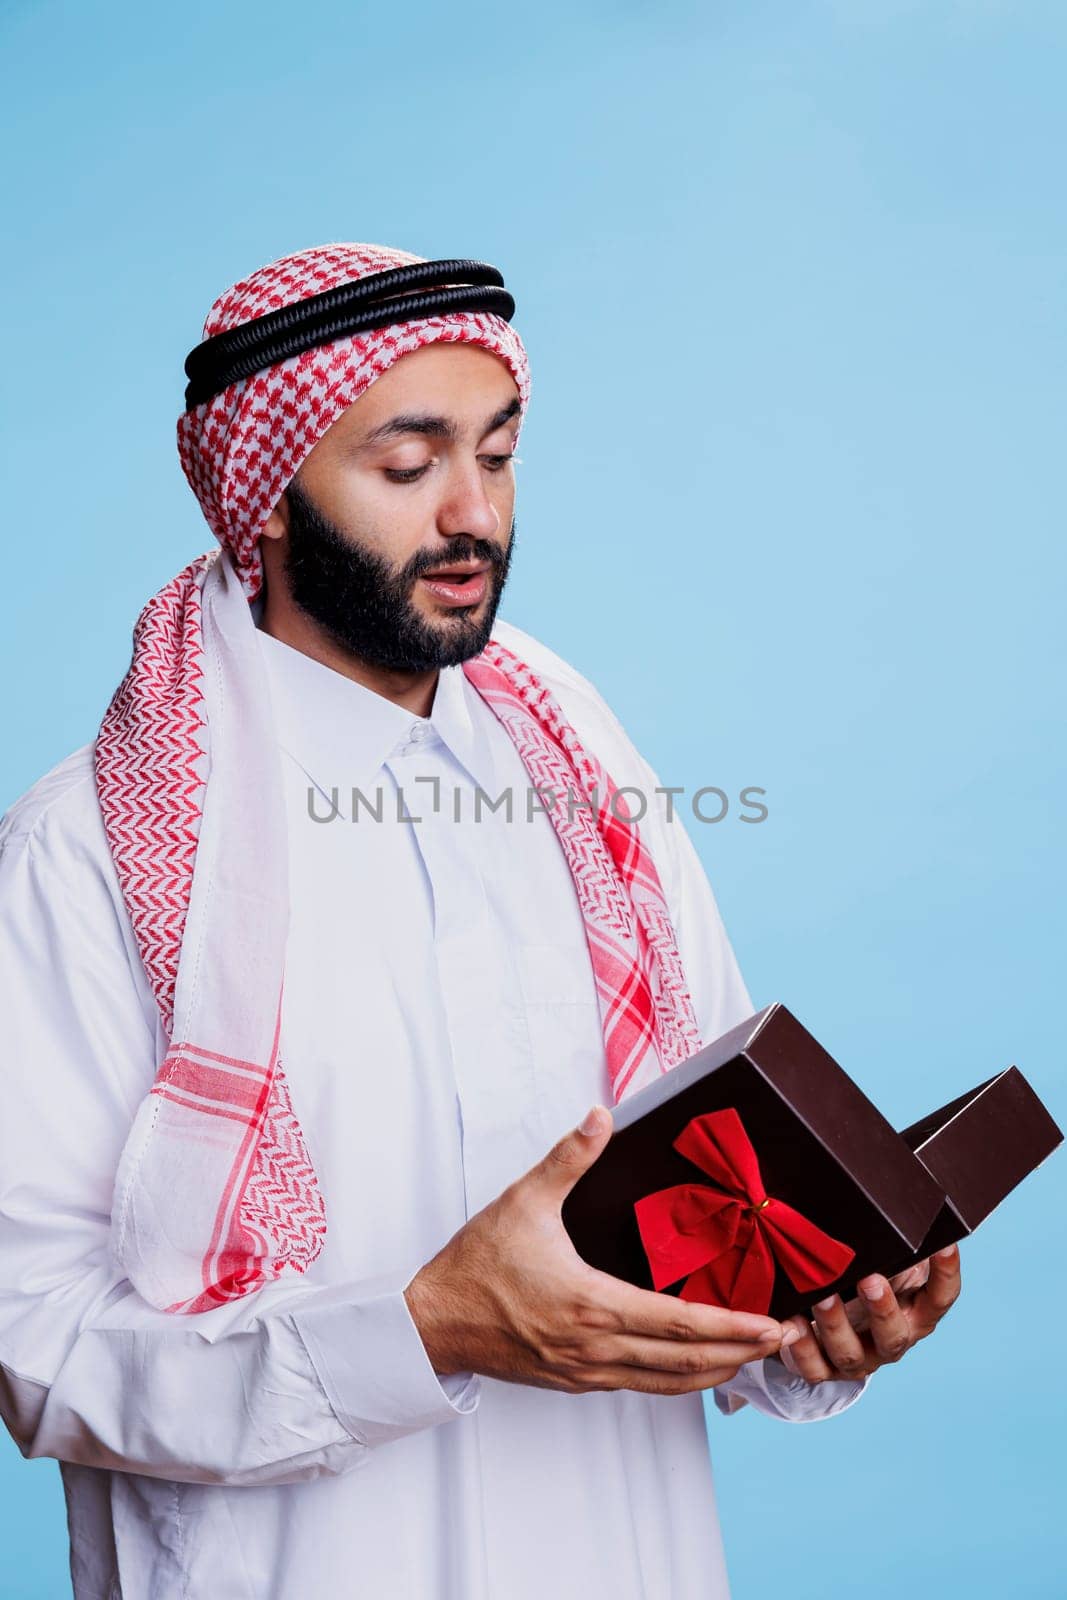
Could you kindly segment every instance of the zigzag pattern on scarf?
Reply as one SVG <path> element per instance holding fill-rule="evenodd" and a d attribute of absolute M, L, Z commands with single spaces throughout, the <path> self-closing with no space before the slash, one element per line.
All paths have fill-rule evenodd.
<path fill-rule="evenodd" d="M 279 1061 L 276 1070 L 271 1097 L 240 1210 L 240 1225 L 267 1243 L 265 1254 L 273 1263 L 272 1276 L 288 1264 L 301 1273 L 319 1255 L 326 1238 L 326 1210 L 324 1200 L 302 1132 L 291 1103 L 288 1085 Z"/>
<path fill-rule="evenodd" d="M 118 879 L 142 961 L 168 1038 L 173 1034 L 175 989 L 183 934 L 190 898 L 206 778 L 197 770 L 208 749 L 198 736 L 207 725 L 203 714 L 201 580 L 220 553 L 215 550 L 196 558 L 147 603 L 135 624 L 132 661 L 103 718 L 94 757 L 100 807 Z M 264 1103 L 240 1109 L 240 1095 L 228 1096 L 229 1112 L 257 1131 L 254 1154 L 236 1210 L 234 1236 L 251 1241 L 251 1256 L 269 1264 L 271 1278 L 286 1264 L 303 1273 L 320 1252 L 327 1232 L 325 1206 L 309 1152 L 293 1109 L 280 1061 L 276 1059 Z M 170 1048 L 148 1093 L 174 1099 L 179 1081 L 193 1094 L 203 1091 L 203 1075 L 218 1071 L 219 1057 L 186 1041 Z M 208 1300 L 191 1302 L 187 1309 L 201 1309 L 249 1289 L 228 1291 L 225 1280 L 212 1285 Z M 224 1195 L 219 1213 L 231 1203 Z"/>
<path fill-rule="evenodd" d="M 141 957 L 168 1036 L 173 1030 L 174 993 L 182 934 L 189 903 L 200 821 L 203 780 L 196 767 L 204 753 L 197 735 L 206 724 L 202 712 L 202 638 L 199 581 L 214 557 L 209 552 L 190 563 L 145 605 L 134 628 L 132 661 L 103 718 L 93 755 L 102 815 L 118 879 Z"/>
<path fill-rule="evenodd" d="M 276 1279 L 287 1267 L 302 1275 L 320 1254 L 328 1232 L 325 1203 L 279 1061 L 276 1065 L 270 1097 L 256 1140 L 248 1175 L 239 1203 L 236 1222 L 222 1249 L 205 1257 L 205 1289 L 200 1295 L 167 1307 L 168 1312 L 197 1313 L 239 1298 Z M 219 1213 L 225 1210 L 225 1196 Z"/>

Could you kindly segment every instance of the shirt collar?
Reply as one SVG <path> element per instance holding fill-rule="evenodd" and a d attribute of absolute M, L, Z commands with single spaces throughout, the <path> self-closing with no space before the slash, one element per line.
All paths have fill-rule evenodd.
<path fill-rule="evenodd" d="M 440 668 L 429 718 L 421 718 L 383 696 L 257 627 L 261 655 L 267 671 L 278 742 L 326 795 L 332 788 L 369 787 L 389 757 L 408 745 L 416 725 L 423 725 L 426 745 L 439 738 L 486 794 L 495 794 L 496 772 L 487 722 L 495 716 L 459 666 Z"/>

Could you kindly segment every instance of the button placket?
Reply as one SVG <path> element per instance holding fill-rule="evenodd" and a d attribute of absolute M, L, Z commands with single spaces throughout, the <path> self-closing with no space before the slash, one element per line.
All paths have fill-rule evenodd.
<path fill-rule="evenodd" d="M 517 1010 L 509 956 L 486 890 L 485 870 L 500 854 L 486 848 L 485 827 L 453 820 L 451 804 L 444 800 L 456 786 L 471 795 L 471 780 L 443 749 L 436 748 L 417 761 L 397 760 L 386 765 L 402 788 L 407 809 L 422 819 L 411 828 L 430 885 L 434 911 L 434 948 L 442 1001 L 448 1021 L 449 1046 L 462 1119 L 464 1183 L 470 1213 L 494 1198 L 522 1168 L 527 1151 L 529 1118 L 538 1115 L 528 1040 Z M 430 782 L 415 785 L 415 776 L 441 777 L 442 806 L 434 812 Z M 512 1070 L 502 1076 L 491 1068 L 494 1061 L 509 1061 Z"/>

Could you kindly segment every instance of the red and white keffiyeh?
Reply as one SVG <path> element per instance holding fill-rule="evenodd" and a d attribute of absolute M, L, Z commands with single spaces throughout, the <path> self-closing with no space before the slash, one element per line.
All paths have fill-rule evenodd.
<path fill-rule="evenodd" d="M 405 353 L 437 340 L 476 342 L 506 361 L 526 407 L 530 376 L 523 344 L 510 324 L 492 314 L 457 312 L 340 338 L 240 381 L 179 419 L 181 463 L 222 549 L 198 557 L 148 602 L 135 625 L 132 662 L 103 719 L 95 750 L 96 789 L 116 873 L 169 1045 L 120 1155 L 113 1200 L 111 1248 L 130 1281 L 150 1304 L 171 1312 L 201 1312 L 254 1291 L 287 1270 L 305 1272 L 327 1237 L 325 1205 L 279 1059 L 288 907 L 287 846 L 281 776 L 267 688 L 249 603 L 262 587 L 258 535 L 279 497 L 319 438 L 372 381 Z M 654 864 L 605 770 L 581 744 L 548 689 L 513 653 L 494 641 L 462 669 L 512 737 L 534 785 L 553 794 L 582 796 L 591 806 L 552 804 L 549 811 L 572 872 L 583 916 L 604 1029 L 606 1059 L 615 1099 L 699 1049 L 700 1039 L 668 909 Z M 379 245 L 337 244 L 297 253 L 266 266 L 226 292 L 211 309 L 204 337 L 352 279 L 420 259 Z"/>

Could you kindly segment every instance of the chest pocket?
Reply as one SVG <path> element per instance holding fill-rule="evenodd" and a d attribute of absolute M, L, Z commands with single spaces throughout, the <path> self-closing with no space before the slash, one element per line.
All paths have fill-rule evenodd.
<path fill-rule="evenodd" d="M 590 1004 L 597 1008 L 596 987 L 587 945 L 544 944 L 521 944 L 516 947 L 520 984 L 525 1004 L 529 1007 Z"/>
<path fill-rule="evenodd" d="M 519 944 L 515 950 L 525 1022 L 531 1046 L 534 1077 L 546 1138 L 553 1141 L 594 1102 L 604 1101 L 609 1092 L 600 1012 L 588 946 L 584 944 Z"/>

